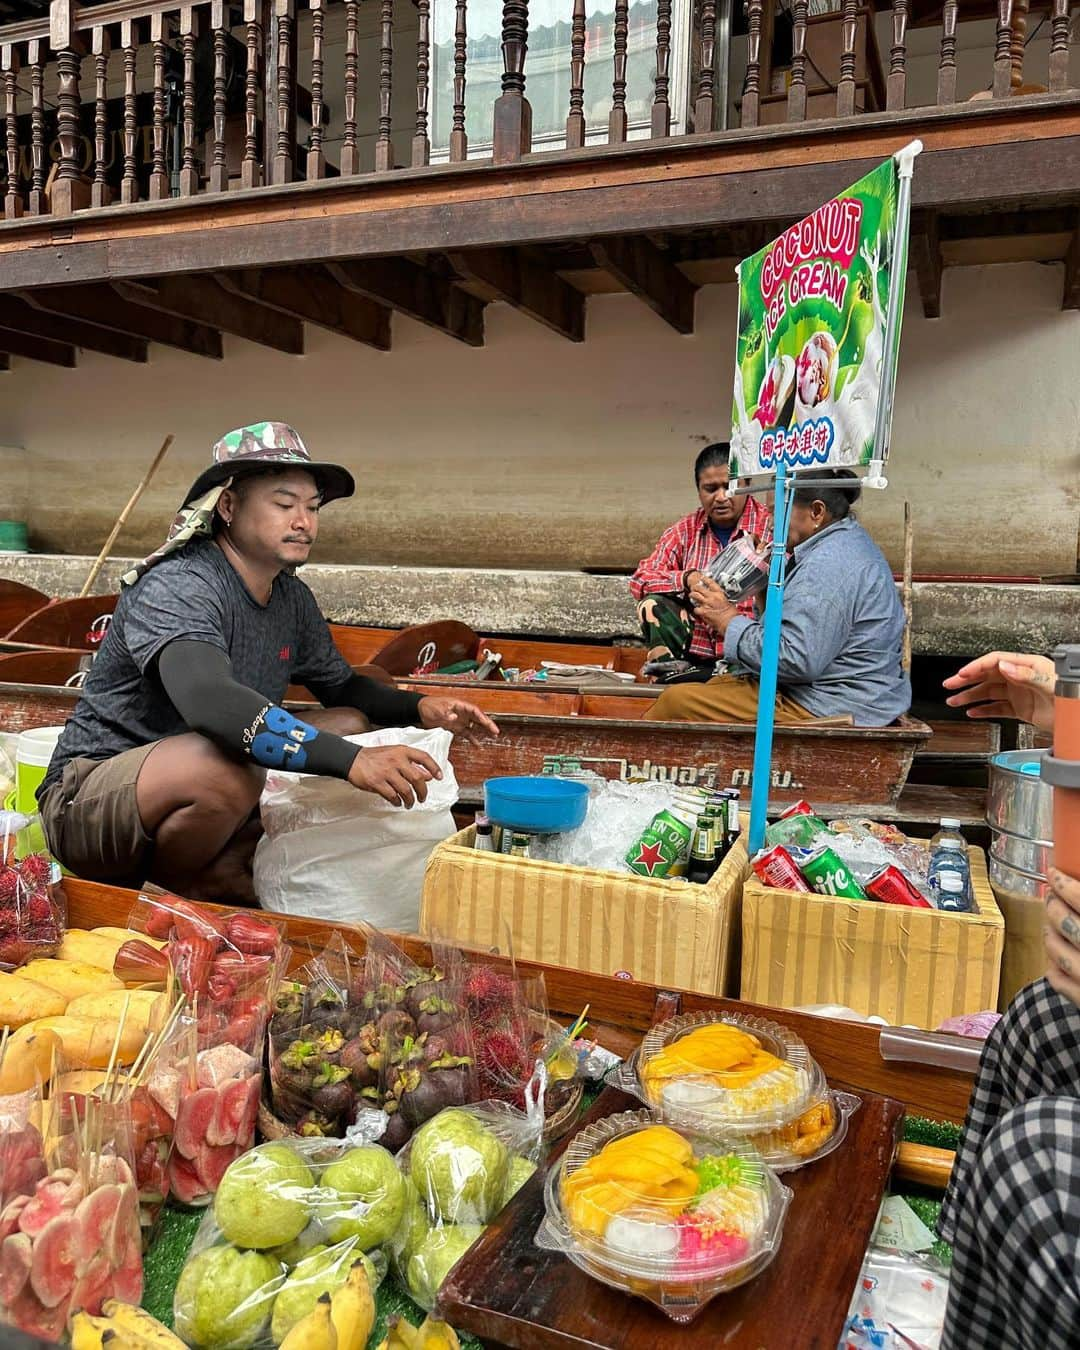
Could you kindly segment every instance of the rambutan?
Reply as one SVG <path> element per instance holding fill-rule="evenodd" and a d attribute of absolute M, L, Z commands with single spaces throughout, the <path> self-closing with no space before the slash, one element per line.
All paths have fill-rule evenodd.
<path fill-rule="evenodd" d="M 465 981 L 464 994 L 470 1013 L 473 1017 L 482 1017 L 486 1012 L 495 1007 L 506 1008 L 513 1000 L 515 992 L 514 980 L 487 966 L 478 965 L 472 967 Z"/>
<path fill-rule="evenodd" d="M 15 900 L 20 888 L 20 875 L 12 868 L 0 868 L 0 907 L 13 909 Z"/>
<path fill-rule="evenodd" d="M 40 890 L 32 896 L 25 908 L 25 913 L 29 923 L 35 925 L 54 924 L 54 915 L 52 905 L 46 891 Z"/>
<path fill-rule="evenodd" d="M 48 884 L 51 874 L 51 864 L 47 856 L 43 854 L 31 854 L 24 858 L 18 865 L 20 876 L 35 889 L 41 888 Z"/>
<path fill-rule="evenodd" d="M 517 1038 L 501 1032 L 494 1032 L 485 1037 L 478 1050 L 477 1063 L 482 1078 L 486 1084 L 503 1090 L 516 1088 L 529 1077 L 530 1067 L 527 1050 Z"/>

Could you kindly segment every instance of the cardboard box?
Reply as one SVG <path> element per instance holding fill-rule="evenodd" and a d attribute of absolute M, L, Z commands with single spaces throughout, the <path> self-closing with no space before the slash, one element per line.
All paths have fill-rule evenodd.
<path fill-rule="evenodd" d="M 571 866 L 474 850 L 474 826 L 437 845 L 429 860 L 423 887 L 420 930 L 470 947 L 511 953 L 519 958 L 610 976 L 626 971 L 633 979 L 673 988 L 723 996 L 735 983 L 740 898 L 748 864 L 745 845 L 737 843 L 711 880 L 705 885 Z"/>
<path fill-rule="evenodd" d="M 951 914 L 767 888 L 752 875 L 743 887 L 741 997 L 752 1002 L 791 1008 L 820 1004 L 840 1004 L 898 1025 L 909 1024 L 932 1030 L 948 1017 L 997 1008 L 1004 941 L 1004 921 L 990 888 L 983 850 L 968 848 L 978 914 Z"/>

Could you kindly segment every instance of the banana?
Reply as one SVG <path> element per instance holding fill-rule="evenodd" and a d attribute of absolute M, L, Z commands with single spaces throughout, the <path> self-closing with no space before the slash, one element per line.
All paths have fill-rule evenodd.
<path fill-rule="evenodd" d="M 455 1331 L 448 1324 L 429 1315 L 419 1329 L 419 1350 L 460 1350 L 460 1343 Z"/>
<path fill-rule="evenodd" d="M 72 1319 L 70 1333 L 72 1350 L 102 1350 L 104 1333 L 111 1330 L 111 1324 L 107 1318 L 93 1316 L 80 1310 Z"/>
<path fill-rule="evenodd" d="M 331 1299 L 329 1294 L 325 1293 L 320 1296 L 313 1310 L 295 1324 L 281 1343 L 279 1350 L 336 1350 L 339 1344 L 337 1331 L 331 1313 Z"/>
<path fill-rule="evenodd" d="M 109 1328 L 114 1334 L 109 1340 L 105 1350 L 179 1350 L 184 1350 L 184 1343 L 163 1325 L 142 1308 L 113 1299 L 106 1299 L 102 1306 Z"/>
<path fill-rule="evenodd" d="M 357 1260 L 351 1267 L 346 1282 L 335 1291 L 332 1297 L 332 1320 L 336 1334 L 337 1350 L 364 1350 L 373 1328 L 375 1319 L 375 1302 L 369 1279 L 363 1263 Z"/>
<path fill-rule="evenodd" d="M 389 1319 L 387 1326 L 387 1336 L 381 1343 L 377 1350 L 420 1350 L 419 1330 L 405 1318 L 401 1316 L 394 1316 Z"/>

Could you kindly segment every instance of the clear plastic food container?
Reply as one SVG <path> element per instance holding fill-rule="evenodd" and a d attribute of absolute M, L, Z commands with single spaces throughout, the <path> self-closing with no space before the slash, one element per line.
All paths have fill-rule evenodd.
<path fill-rule="evenodd" d="M 782 1128 L 827 1095 L 826 1079 L 797 1034 L 774 1022 L 748 1015 L 693 1013 L 669 1019 L 650 1029 L 637 1052 L 623 1065 L 618 1085 L 638 1096 L 670 1125 L 706 1135 L 733 1134 L 750 1137 Z"/>
<path fill-rule="evenodd" d="M 850 1118 L 861 1104 L 859 1098 L 851 1094 L 827 1090 L 822 1098 L 813 1102 L 797 1117 L 782 1127 L 751 1137 L 750 1141 L 768 1166 L 778 1172 L 792 1171 L 828 1156 L 840 1146 L 846 1137 Z"/>
<path fill-rule="evenodd" d="M 548 1174 L 545 1191 L 546 1216 L 535 1239 L 542 1249 L 561 1252 L 594 1279 L 653 1303 L 676 1322 L 688 1322 L 716 1295 L 744 1284 L 765 1269 L 778 1251 L 791 1192 L 745 1140 L 709 1141 L 656 1122 L 645 1109 L 607 1117 L 580 1132 Z"/>

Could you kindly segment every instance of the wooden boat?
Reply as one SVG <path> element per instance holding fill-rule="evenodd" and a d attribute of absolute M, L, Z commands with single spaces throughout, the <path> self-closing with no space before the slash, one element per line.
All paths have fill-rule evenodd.
<path fill-rule="evenodd" d="M 36 589 L 12 580 L 0 579 L 0 635 L 3 635 L 37 610 L 49 603 L 49 597 Z"/>
<path fill-rule="evenodd" d="M 3 632 L 0 647 L 10 652 L 58 648 L 92 652 L 102 641 L 118 599 L 115 594 L 48 601 Z"/>
<path fill-rule="evenodd" d="M 819 1018 L 547 966 L 519 962 L 518 973 L 543 975 L 552 1016 L 567 1024 L 588 1004 L 591 1036 L 623 1057 L 635 1048 L 651 1024 L 681 1012 L 744 1012 L 778 1019 L 802 1036 L 834 1087 L 854 1092 L 861 1099 L 845 1140 L 833 1154 L 783 1179 L 795 1194 L 775 1263 L 748 1285 L 712 1302 L 689 1327 L 674 1325 L 649 1306 L 588 1279 L 560 1255 L 539 1250 L 533 1240 L 543 1216 L 544 1169 L 535 1174 L 454 1269 L 440 1295 L 440 1306 L 448 1321 L 487 1344 L 545 1350 L 571 1345 L 607 1350 L 701 1350 L 718 1345 L 836 1345 L 883 1195 L 892 1175 L 944 1182 L 953 1156 L 942 1150 L 911 1151 L 898 1141 L 905 1109 L 959 1123 L 966 1109 L 980 1047 L 959 1037 L 919 1035 Z M 136 892 L 73 880 L 66 883 L 71 923 L 85 927 L 125 924 Z M 309 939 L 321 947 L 333 926 L 314 919 L 281 916 L 297 965 L 307 959 Z M 561 1147 L 592 1120 L 640 1105 L 620 1091 L 608 1087 Z M 432 951 L 421 939 L 394 936 L 416 962 L 430 963 Z M 340 924 L 357 948 L 364 946 L 362 931 Z M 506 959 L 478 952 L 479 959 L 505 970 Z"/>

